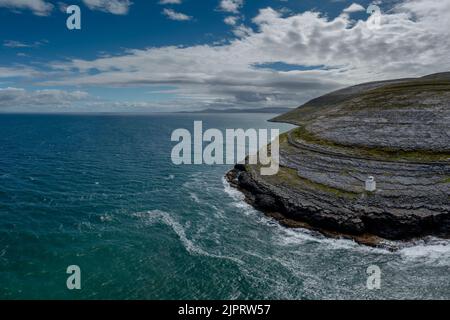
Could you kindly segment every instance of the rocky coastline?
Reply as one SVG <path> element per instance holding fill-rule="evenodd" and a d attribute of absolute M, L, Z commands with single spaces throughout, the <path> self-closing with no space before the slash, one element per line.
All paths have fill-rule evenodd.
<path fill-rule="evenodd" d="M 337 91 L 313 100 L 298 108 L 274 119 L 274 121 L 288 122 L 299 126 L 280 137 L 280 172 L 272 176 L 260 176 L 257 165 L 237 165 L 225 176 L 230 184 L 244 193 L 248 203 L 288 227 L 301 227 L 316 230 L 327 236 L 351 238 L 363 244 L 376 245 L 385 240 L 407 240 L 430 235 L 446 238 L 450 237 L 450 73 L 443 73 L 415 79 L 404 79 L 364 84 Z M 368 176 L 373 176 L 377 182 L 377 189 L 369 193 L 363 186 Z"/>

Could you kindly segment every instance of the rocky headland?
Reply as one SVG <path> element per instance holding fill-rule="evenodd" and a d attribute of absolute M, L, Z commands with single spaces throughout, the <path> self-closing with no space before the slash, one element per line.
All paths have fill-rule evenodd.
<path fill-rule="evenodd" d="M 420 78 L 392 80 L 362 84 L 337 91 L 312 100 L 296 109 L 271 120 L 295 124 L 296 128 L 280 136 L 280 171 L 274 176 L 261 176 L 257 165 L 237 165 L 227 175 L 228 181 L 245 194 L 248 202 L 258 209 L 274 217 L 286 226 L 311 228 L 331 236 L 344 236 L 353 238 L 362 243 L 375 244 L 380 239 L 403 240 L 430 235 L 450 237 L 450 72 L 431 75 Z M 367 191 L 365 183 L 369 176 L 374 176 L 376 183 L 376 190 Z"/>

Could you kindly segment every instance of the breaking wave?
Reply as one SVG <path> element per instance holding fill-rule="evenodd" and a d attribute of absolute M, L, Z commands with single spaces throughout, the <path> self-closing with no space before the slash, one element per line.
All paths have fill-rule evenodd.
<path fill-rule="evenodd" d="M 140 212 L 132 214 L 132 216 L 140 219 L 147 225 L 152 225 L 156 223 L 162 223 L 171 228 L 178 237 L 186 251 L 193 255 L 200 255 L 214 258 L 225 259 L 230 260 L 236 263 L 243 263 L 240 260 L 233 257 L 224 256 L 211 253 L 206 251 L 187 237 L 186 233 L 185 228 L 182 224 L 177 221 L 167 212 L 159 210 L 152 210 L 150 211 Z"/>
<path fill-rule="evenodd" d="M 335 249 L 339 250 L 344 249 L 362 252 L 399 256 L 403 259 L 413 262 L 419 262 L 441 266 L 450 266 L 450 240 L 442 239 L 431 237 L 425 239 L 406 242 L 400 241 L 385 241 L 386 247 L 372 247 L 359 244 L 351 239 L 335 239 L 326 237 L 317 232 L 301 228 L 295 229 L 283 227 L 278 223 L 274 223 L 273 219 L 269 218 L 259 212 L 246 202 L 244 194 L 229 184 L 224 177 L 222 180 L 224 188 L 224 192 L 234 200 L 234 207 L 245 209 L 244 213 L 255 212 L 259 213 L 260 221 L 265 224 L 277 228 L 277 242 L 283 246 L 296 245 L 301 245 L 310 242 L 326 245 L 329 249 Z M 399 249 L 393 252 L 387 247 Z"/>

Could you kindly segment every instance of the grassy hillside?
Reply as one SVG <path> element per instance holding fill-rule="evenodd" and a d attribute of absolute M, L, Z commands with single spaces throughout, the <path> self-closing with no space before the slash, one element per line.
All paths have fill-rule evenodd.
<path fill-rule="evenodd" d="M 306 124 L 309 121 L 328 113 L 352 111 L 356 107 L 360 109 L 377 107 L 388 108 L 394 108 L 404 106 L 409 106 L 411 102 L 423 100 L 426 96 L 437 95 L 445 93 L 450 93 L 450 72 L 445 72 L 426 76 L 421 78 L 412 78 L 366 83 L 350 87 L 333 92 L 314 99 L 295 109 L 272 119 L 272 121 L 281 122 L 285 122 L 300 125 Z M 448 102 L 448 95 L 442 98 Z"/>

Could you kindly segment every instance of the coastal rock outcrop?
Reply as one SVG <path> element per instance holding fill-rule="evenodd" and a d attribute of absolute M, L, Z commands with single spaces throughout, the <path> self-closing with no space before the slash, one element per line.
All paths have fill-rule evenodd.
<path fill-rule="evenodd" d="M 450 237 L 450 73 L 442 73 L 415 79 L 404 79 L 364 84 L 337 91 L 315 99 L 292 111 L 277 117 L 273 121 L 286 122 L 299 126 L 280 137 L 280 172 L 272 176 L 260 176 L 257 165 L 238 165 L 226 175 L 230 183 L 245 193 L 247 200 L 257 208 L 275 217 L 287 225 L 308 227 L 332 234 L 336 233 L 358 237 L 372 235 L 388 239 L 406 239 L 428 235 Z M 365 180 L 372 175 L 378 184 L 375 192 L 365 190 Z"/>

